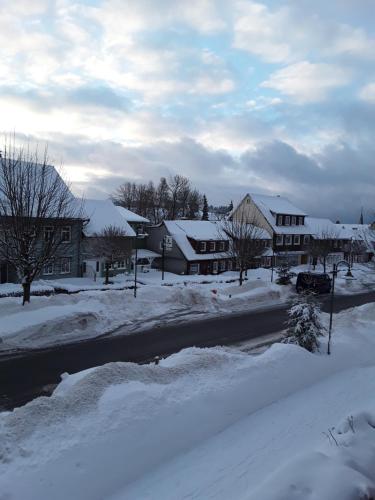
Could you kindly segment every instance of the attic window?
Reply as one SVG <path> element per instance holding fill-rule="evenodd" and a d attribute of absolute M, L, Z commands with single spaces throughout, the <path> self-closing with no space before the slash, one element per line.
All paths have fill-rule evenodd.
<path fill-rule="evenodd" d="M 215 251 L 216 248 L 215 241 L 211 241 L 210 244 L 210 251 Z"/>
<path fill-rule="evenodd" d="M 280 214 L 277 218 L 277 225 L 281 226 L 283 222 L 282 214 L 281 216 Z"/>
<path fill-rule="evenodd" d="M 205 252 L 206 250 L 206 242 L 202 241 L 201 243 L 200 241 L 200 250 L 201 252 Z"/>
<path fill-rule="evenodd" d="M 292 225 L 296 225 L 296 216 L 292 216 Z"/>
<path fill-rule="evenodd" d="M 286 216 L 285 219 L 285 225 L 288 225 L 289 227 L 290 223 L 290 216 Z"/>
<path fill-rule="evenodd" d="M 303 217 L 298 217 L 299 225 L 303 225 Z"/>

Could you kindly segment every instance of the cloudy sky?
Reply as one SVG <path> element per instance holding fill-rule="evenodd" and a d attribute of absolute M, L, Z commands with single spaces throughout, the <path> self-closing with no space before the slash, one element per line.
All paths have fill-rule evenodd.
<path fill-rule="evenodd" d="M 104 198 L 125 180 L 145 181 L 176 173 L 185 174 L 214 204 L 226 204 L 249 192 L 286 195 L 310 214 L 355 222 L 363 205 L 367 221 L 375 218 L 375 8 L 374 0 L 266 0 L 260 2 L 238 0 L 0 0 L 0 128 L 4 133 L 15 132 L 19 139 L 48 144 L 51 158 L 57 164 L 61 164 L 78 193 Z"/>

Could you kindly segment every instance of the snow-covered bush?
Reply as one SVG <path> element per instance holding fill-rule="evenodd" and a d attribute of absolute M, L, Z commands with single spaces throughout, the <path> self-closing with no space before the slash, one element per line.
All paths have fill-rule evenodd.
<path fill-rule="evenodd" d="M 306 349 L 311 352 L 318 350 L 319 346 L 319 337 L 324 335 L 325 329 L 321 322 L 320 315 L 321 314 L 320 307 L 312 294 L 302 294 L 296 301 L 288 311 L 289 318 L 287 324 L 287 333 L 284 342 L 296 344 Z"/>
<path fill-rule="evenodd" d="M 278 268 L 277 271 L 278 279 L 277 277 L 276 283 L 282 285 L 287 285 L 291 283 L 291 279 L 294 275 L 294 273 L 290 270 L 290 266 L 287 262 L 283 262 Z"/>

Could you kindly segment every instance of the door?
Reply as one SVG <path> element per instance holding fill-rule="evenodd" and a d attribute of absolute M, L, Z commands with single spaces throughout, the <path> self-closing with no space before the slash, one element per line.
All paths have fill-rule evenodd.
<path fill-rule="evenodd" d="M 0 283 L 6 283 L 8 280 L 8 267 L 6 263 L 0 263 Z"/>

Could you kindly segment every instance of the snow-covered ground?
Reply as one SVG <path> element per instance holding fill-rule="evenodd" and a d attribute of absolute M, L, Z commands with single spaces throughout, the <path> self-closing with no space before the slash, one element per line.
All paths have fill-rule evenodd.
<path fill-rule="evenodd" d="M 5 350 L 20 348 L 37 348 L 99 336 L 115 330 L 121 326 L 121 334 L 130 333 L 159 324 L 191 320 L 212 315 L 226 314 L 268 306 L 272 306 L 288 299 L 292 291 L 292 287 L 279 286 L 270 281 L 270 271 L 263 269 L 249 271 L 247 281 L 240 287 L 236 280 L 239 276 L 235 273 L 225 273 L 219 276 L 179 276 L 167 273 L 165 281 L 161 285 L 161 273 L 155 272 L 141 274 L 137 298 L 134 298 L 132 289 L 114 289 L 120 286 L 117 281 L 110 289 L 103 291 L 88 288 L 91 283 L 82 283 L 77 280 L 65 280 L 63 285 L 73 290 L 84 285 L 88 289 L 79 293 L 32 297 L 30 305 L 22 306 L 20 298 L 8 297 L 0 299 L 0 339 L 0 349 Z"/>
<path fill-rule="evenodd" d="M 232 313 L 264 307 L 271 307 L 286 301 L 294 294 L 294 286 L 280 286 L 275 283 L 277 276 L 274 272 L 274 282 L 271 284 L 271 270 L 262 268 L 248 271 L 248 279 L 242 287 L 238 286 L 238 273 L 229 272 L 216 276 L 184 276 L 165 273 L 165 280 L 161 281 L 161 272 L 153 271 L 146 273 L 139 273 L 139 286 L 137 299 L 133 298 L 133 290 L 128 288 L 133 282 L 131 277 L 123 275 L 113 279 L 113 284 L 104 288 L 102 279 L 95 282 L 86 278 L 63 279 L 49 282 L 37 282 L 32 286 L 39 291 L 45 289 L 52 292 L 55 288 L 63 288 L 72 294 L 55 294 L 47 296 L 32 296 L 30 304 L 22 307 L 20 297 L 8 297 L 0 298 L 0 351 L 22 348 L 38 348 L 100 336 L 115 331 L 121 327 L 121 334 L 131 333 L 157 325 L 173 322 L 190 321 L 198 318 Z M 353 271 L 354 279 L 347 279 L 344 272 L 339 273 L 336 285 L 336 293 L 357 293 L 375 288 L 375 270 L 373 266 L 356 264 Z M 15 292 L 21 285 L 0 285 L 0 294 L 7 290 Z M 292 270 L 296 272 L 308 270 L 308 266 L 300 266 Z M 316 271 L 323 271 L 320 266 Z"/>
<path fill-rule="evenodd" d="M 64 376 L 51 398 L 39 398 L 21 408 L 0 415 L 0 498 L 8 500 L 67 500 L 156 500 L 202 499 L 277 500 L 350 500 L 365 498 L 364 493 L 375 492 L 375 416 L 374 304 L 368 304 L 336 315 L 332 355 L 328 358 L 323 344 L 321 354 L 311 354 L 293 345 L 275 344 L 263 354 L 254 356 L 235 348 L 187 349 L 164 360 L 158 365 L 137 365 L 129 363 L 112 363 L 76 374 Z"/>

